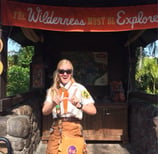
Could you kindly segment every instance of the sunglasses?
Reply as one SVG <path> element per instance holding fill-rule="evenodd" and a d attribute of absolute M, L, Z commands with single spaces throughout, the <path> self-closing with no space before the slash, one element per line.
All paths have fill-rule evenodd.
<path fill-rule="evenodd" d="M 70 69 L 66 70 L 60 69 L 58 71 L 59 74 L 65 74 L 63 73 L 71 74 L 72 72 L 72 70 Z"/>

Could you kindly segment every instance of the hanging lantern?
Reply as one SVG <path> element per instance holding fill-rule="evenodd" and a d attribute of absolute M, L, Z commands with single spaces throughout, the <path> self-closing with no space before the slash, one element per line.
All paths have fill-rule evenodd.
<path fill-rule="evenodd" d="M 3 48 L 3 43 L 1 38 L 0 40 L 0 52 L 1 52 Z"/>
<path fill-rule="evenodd" d="M 3 64 L 0 60 L 0 76 L 2 74 L 3 70 Z"/>

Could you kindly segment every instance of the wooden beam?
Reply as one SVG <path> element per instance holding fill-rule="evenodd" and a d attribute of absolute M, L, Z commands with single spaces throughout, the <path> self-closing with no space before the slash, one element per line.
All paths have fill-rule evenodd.
<path fill-rule="evenodd" d="M 29 92 L 27 93 L 19 94 L 15 96 L 8 97 L 1 99 L 0 100 L 0 113 L 3 112 L 5 112 L 12 107 L 16 105 L 22 103 L 20 102 L 24 102 L 24 101 L 29 99 L 33 97 L 33 96 L 40 95 L 35 93 L 35 92 Z"/>
<path fill-rule="evenodd" d="M 145 30 L 140 30 L 142 31 L 135 31 L 131 33 L 131 37 L 130 35 L 129 38 L 125 44 L 124 46 L 127 47 L 128 46 L 136 40 L 143 34 Z"/>
<path fill-rule="evenodd" d="M 0 33 L 1 37 L 0 39 L 1 39 L 3 43 L 3 47 L 1 52 L 0 53 L 0 60 L 3 66 L 3 71 L 1 75 L 0 73 L 0 98 L 2 98 L 6 97 L 6 93 L 7 77 L 7 40 L 8 38 L 6 33 L 4 32 L 2 33 L 3 28 L 2 30 L 0 27 L 1 31 L 0 29 L 1 35 Z"/>

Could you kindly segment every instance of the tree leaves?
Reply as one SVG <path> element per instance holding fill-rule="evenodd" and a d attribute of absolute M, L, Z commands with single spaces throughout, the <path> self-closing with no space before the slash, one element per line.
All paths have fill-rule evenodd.
<path fill-rule="evenodd" d="M 7 96 L 11 96 L 15 95 L 19 93 L 23 93 L 29 91 L 30 83 L 30 64 L 32 60 L 32 58 L 34 51 L 34 47 L 30 46 L 22 48 L 18 53 L 17 53 L 13 55 L 8 56 L 8 69 L 7 86 Z"/>

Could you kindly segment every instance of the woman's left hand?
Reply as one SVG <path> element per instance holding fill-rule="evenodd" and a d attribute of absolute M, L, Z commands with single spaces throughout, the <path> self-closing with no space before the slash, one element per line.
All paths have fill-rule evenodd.
<path fill-rule="evenodd" d="M 69 100 L 74 106 L 78 107 L 80 104 L 80 100 L 77 96 L 76 98 L 77 89 L 77 87 L 74 91 L 74 92 L 71 98 L 69 98 Z"/>
<path fill-rule="evenodd" d="M 80 102 L 79 98 L 78 98 L 74 96 L 68 100 L 73 104 L 73 105 L 77 107 L 78 104 L 80 104 Z"/>

